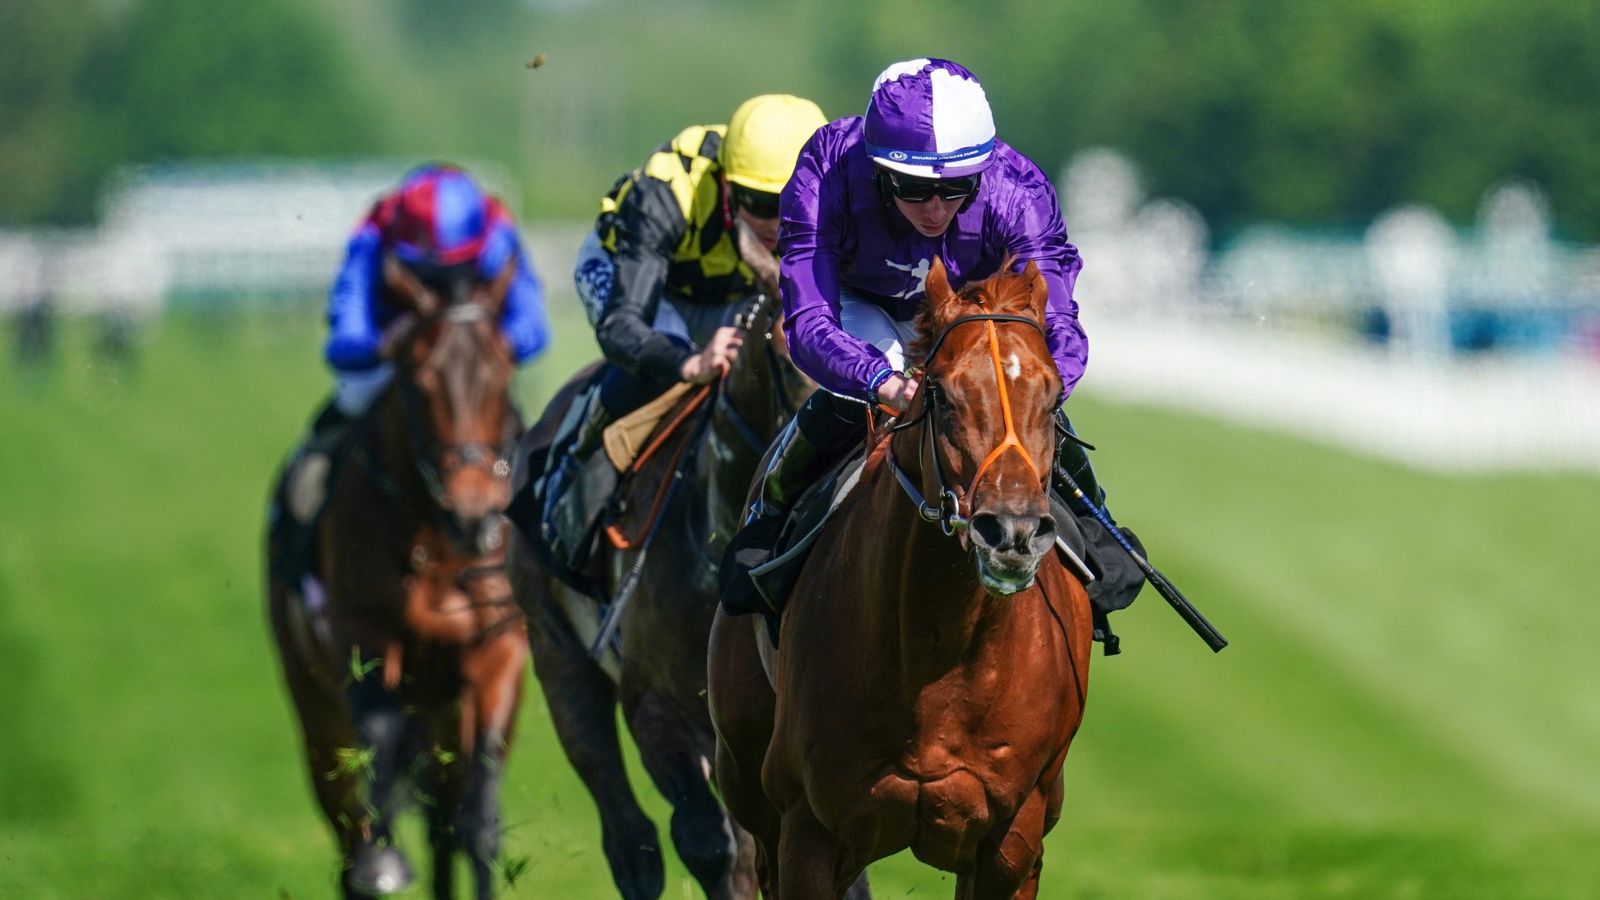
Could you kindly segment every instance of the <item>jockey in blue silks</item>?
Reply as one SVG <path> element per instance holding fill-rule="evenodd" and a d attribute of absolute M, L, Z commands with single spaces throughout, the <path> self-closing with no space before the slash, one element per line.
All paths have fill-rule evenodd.
<path fill-rule="evenodd" d="M 349 240 L 344 261 L 333 286 L 328 311 L 330 334 L 323 354 L 337 377 L 334 405 L 348 419 L 362 414 L 394 374 L 392 365 L 378 357 L 382 331 L 398 313 L 384 296 L 382 270 L 384 257 L 390 253 L 426 283 L 439 283 L 460 277 L 468 270 L 480 280 L 492 280 L 513 260 L 516 267 L 506 298 L 501 327 L 519 365 L 544 349 L 549 337 L 542 286 L 520 241 L 513 218 L 498 199 L 484 194 L 470 175 L 455 167 L 429 164 L 408 174 L 399 189 L 379 199 Z"/>
<path fill-rule="evenodd" d="M 333 457 L 351 423 L 366 412 L 394 376 L 394 365 L 380 356 L 383 332 L 400 314 L 387 295 L 382 273 L 385 259 L 391 255 L 423 283 L 443 288 L 469 278 L 486 283 L 514 264 L 501 319 L 501 329 L 519 365 L 539 354 L 550 341 L 542 285 L 520 240 L 514 220 L 501 201 L 486 194 L 469 174 L 453 166 L 432 164 L 411 171 L 395 191 L 378 198 L 350 238 L 330 296 L 327 316 L 331 330 L 323 352 L 336 377 L 335 395 L 315 419 L 311 433 L 293 465 L 297 471 L 311 471 L 317 483 L 333 468 Z M 312 491 L 316 498 L 291 511 L 308 523 L 320 509 L 320 491 Z"/>
<path fill-rule="evenodd" d="M 1069 242 L 1054 187 L 1035 163 L 997 138 L 991 110 L 976 76 L 948 60 L 923 58 L 893 64 L 876 79 L 865 115 L 836 120 L 818 130 L 801 150 L 794 174 L 781 194 L 779 240 L 784 327 L 795 363 L 821 385 L 775 442 L 754 505 L 723 566 L 746 568 L 765 561 L 797 497 L 862 439 L 869 402 L 906 410 L 919 385 L 905 358 L 932 259 L 941 258 L 954 288 L 992 275 L 1009 259 L 1017 271 L 1034 262 L 1049 288 L 1044 329 L 1062 380 L 1064 400 L 1085 372 L 1089 349 L 1072 292 L 1082 260 Z M 1061 462 L 1094 502 L 1105 503 L 1082 447 L 1068 439 L 1061 444 Z M 723 573 L 724 584 L 743 591 L 748 581 Z M 1129 593 L 1105 604 L 1117 609 L 1133 600 Z M 747 602 L 727 602 L 730 609 L 751 608 Z"/>

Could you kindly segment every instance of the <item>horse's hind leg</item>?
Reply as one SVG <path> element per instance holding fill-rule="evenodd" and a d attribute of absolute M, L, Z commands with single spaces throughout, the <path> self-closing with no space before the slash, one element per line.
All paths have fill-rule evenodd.
<path fill-rule="evenodd" d="M 779 813 L 767 797 L 761 783 L 761 771 L 773 727 L 775 698 L 762 667 L 754 639 L 753 616 L 729 617 L 719 611 L 715 616 L 708 643 L 708 710 L 716 729 L 714 773 L 721 800 L 737 823 L 750 831 L 761 847 L 754 864 L 760 885 L 769 897 L 775 894 L 780 825 Z"/>
<path fill-rule="evenodd" d="M 714 737 L 706 726 L 663 695 L 647 694 L 637 700 L 627 712 L 628 725 L 639 748 L 642 762 L 655 784 L 672 805 L 671 834 L 678 855 L 711 899 L 754 897 L 756 890 L 752 840 L 729 818 L 709 788 L 710 757 L 714 750 Z"/>
<path fill-rule="evenodd" d="M 657 833 L 629 786 L 616 725 L 616 699 L 613 684 L 593 662 L 548 593 L 552 588 L 546 575 L 539 599 L 529 603 L 523 586 L 518 588 L 519 600 L 530 615 L 530 640 L 535 670 L 564 753 L 593 798 L 601 819 L 603 848 L 617 887 L 624 900 L 653 900 L 661 894 L 664 884 L 664 869 Z"/>

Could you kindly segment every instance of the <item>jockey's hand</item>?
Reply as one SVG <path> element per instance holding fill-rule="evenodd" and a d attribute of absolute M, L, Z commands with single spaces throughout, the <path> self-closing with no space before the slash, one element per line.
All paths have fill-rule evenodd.
<path fill-rule="evenodd" d="M 693 384 L 707 384 L 726 374 L 736 359 L 745 336 L 745 330 L 730 326 L 725 326 L 717 329 L 703 350 L 687 359 L 680 368 L 680 380 Z"/>
<path fill-rule="evenodd" d="M 888 377 L 877 389 L 877 395 L 880 402 L 902 413 L 909 407 L 921 382 L 915 377 L 909 377 L 897 373 Z"/>

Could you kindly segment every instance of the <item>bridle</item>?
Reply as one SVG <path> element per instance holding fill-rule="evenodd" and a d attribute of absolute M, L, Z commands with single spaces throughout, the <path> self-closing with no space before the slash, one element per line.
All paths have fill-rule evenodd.
<path fill-rule="evenodd" d="M 922 432 L 918 439 L 920 456 L 925 445 L 932 459 L 932 466 L 938 489 L 936 502 L 930 504 L 898 461 L 892 441 L 888 448 L 888 461 L 898 483 L 915 505 L 921 518 L 929 522 L 937 522 L 948 537 L 969 524 L 971 512 L 970 501 L 981 478 L 1007 450 L 1015 450 L 1034 474 L 1042 479 L 1040 467 L 1018 438 L 999 349 L 996 323 L 1021 323 L 1032 327 L 1048 340 L 1042 324 L 1032 318 L 1013 314 L 981 313 L 957 318 L 946 325 L 931 344 L 925 356 L 925 362 L 931 362 L 947 337 L 956 327 L 973 322 L 985 322 L 996 377 L 1005 430 L 1004 438 L 983 460 L 963 495 L 958 495 L 950 485 L 937 452 L 937 408 L 941 402 L 943 390 L 936 380 L 926 379 L 918 391 L 925 397 L 919 414 L 890 427 L 891 434 L 921 424 Z M 965 514 L 961 512 L 962 497 L 968 498 L 969 506 Z"/>
<path fill-rule="evenodd" d="M 768 368 L 771 398 L 780 421 L 792 417 L 797 408 L 783 383 L 782 368 L 783 363 L 773 345 L 771 331 L 775 326 L 772 319 L 767 319 L 765 351 Z M 743 441 L 758 454 L 764 453 L 769 443 L 734 405 L 727 391 L 727 379 L 718 381 L 716 404 Z M 763 291 L 756 293 L 746 308 L 734 317 L 732 326 L 752 332 L 769 312 L 776 298 Z"/>

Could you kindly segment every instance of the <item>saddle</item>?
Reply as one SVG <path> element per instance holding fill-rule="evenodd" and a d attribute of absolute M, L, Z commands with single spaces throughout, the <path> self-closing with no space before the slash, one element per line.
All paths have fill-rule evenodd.
<path fill-rule="evenodd" d="M 573 424 L 584 419 L 586 404 L 598 401 L 591 388 L 598 365 L 583 378 L 575 379 L 548 405 L 544 418 L 521 439 L 513 469 L 513 498 L 506 514 L 553 575 L 577 592 L 603 600 L 606 595 L 600 548 L 602 540 L 623 551 L 641 545 L 665 506 L 679 469 L 685 465 L 693 445 L 703 397 L 688 397 L 689 385 L 679 385 L 606 427 L 601 448 L 589 456 L 564 485 L 552 485 L 553 454 L 566 453 Z M 660 479 L 639 477 L 648 462 L 664 455 L 672 460 L 671 470 Z M 548 492 L 552 489 L 562 492 L 551 504 Z"/>

